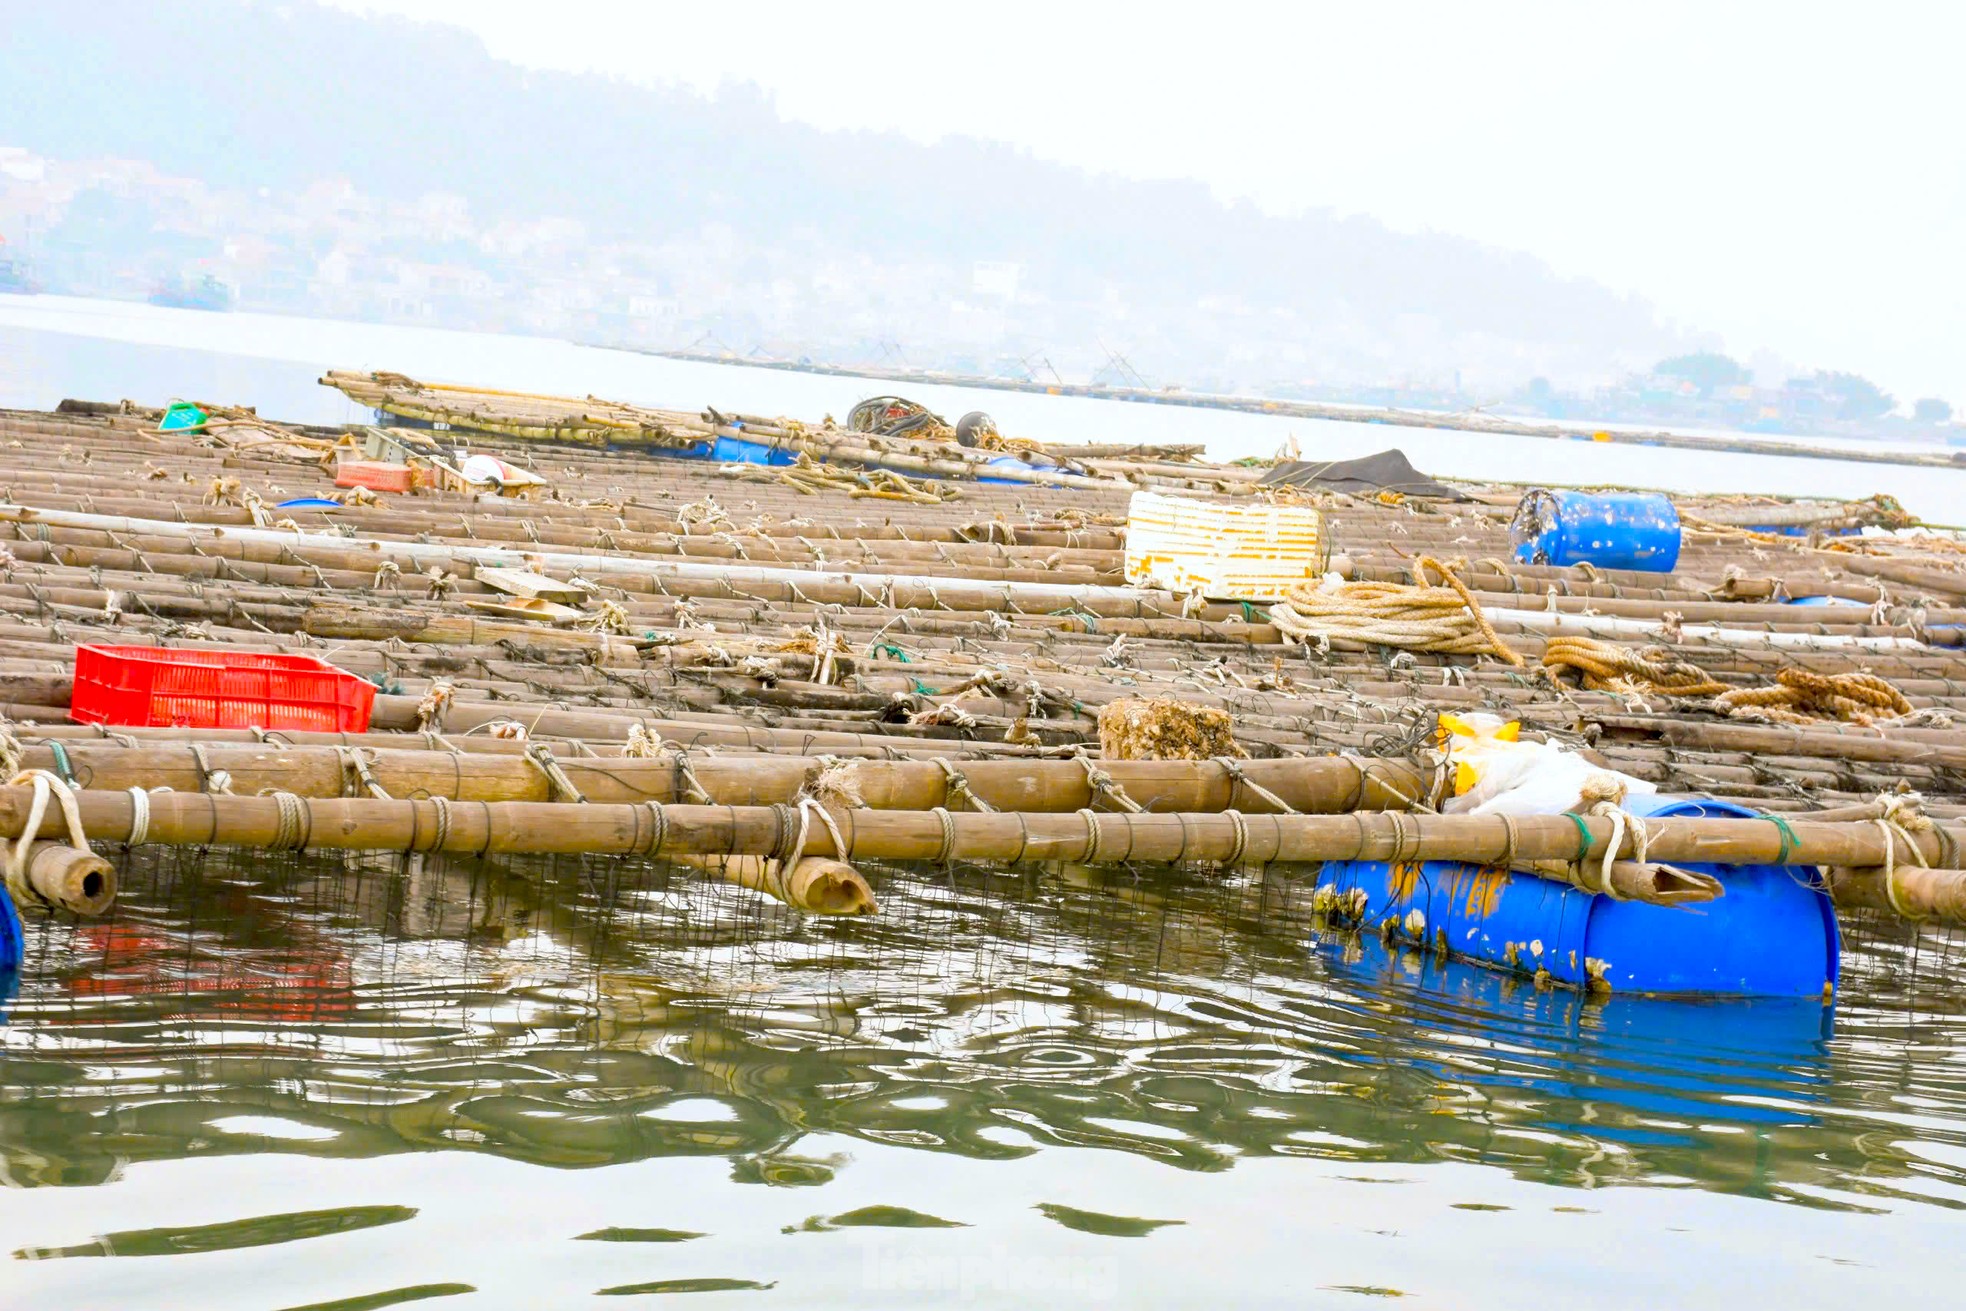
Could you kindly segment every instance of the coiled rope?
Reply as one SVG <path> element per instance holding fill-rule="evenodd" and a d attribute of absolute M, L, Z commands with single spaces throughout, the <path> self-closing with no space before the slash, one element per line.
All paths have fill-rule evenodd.
<path fill-rule="evenodd" d="M 1524 667 L 1524 658 L 1501 640 L 1471 591 L 1438 560 L 1424 555 L 1415 562 L 1416 585 L 1364 581 L 1344 582 L 1328 579 L 1314 587 L 1299 584 L 1290 588 L 1284 601 L 1271 606 L 1269 620 L 1291 641 L 1313 640 L 1325 647 L 1333 639 L 1437 654 L 1492 655 L 1513 667 Z M 1430 572 L 1438 573 L 1446 586 L 1434 587 L 1426 582 Z"/>
<path fill-rule="evenodd" d="M 1675 658 L 1659 647 L 1634 650 L 1589 638 L 1557 635 L 1548 638 L 1540 663 L 1548 671 L 1575 670 L 1585 689 L 1623 693 L 1652 692 L 1666 695 L 1696 697 L 1717 696 L 1731 692 L 1728 685 L 1716 681 L 1697 666 Z"/>

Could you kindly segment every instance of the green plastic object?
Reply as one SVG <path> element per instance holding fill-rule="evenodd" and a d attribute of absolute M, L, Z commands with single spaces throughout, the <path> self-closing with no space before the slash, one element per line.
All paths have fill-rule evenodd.
<path fill-rule="evenodd" d="M 204 428 L 209 420 L 209 415 L 193 402 L 176 401 L 167 408 L 158 425 L 159 432 L 192 431 Z"/>

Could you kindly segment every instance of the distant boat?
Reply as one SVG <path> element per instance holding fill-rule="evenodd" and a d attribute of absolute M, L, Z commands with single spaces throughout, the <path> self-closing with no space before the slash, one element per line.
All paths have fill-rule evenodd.
<path fill-rule="evenodd" d="M 194 280 L 182 278 L 173 279 L 158 285 L 147 298 L 150 304 L 168 307 L 224 312 L 233 309 L 235 295 L 233 289 L 226 283 L 210 275 L 204 275 Z"/>

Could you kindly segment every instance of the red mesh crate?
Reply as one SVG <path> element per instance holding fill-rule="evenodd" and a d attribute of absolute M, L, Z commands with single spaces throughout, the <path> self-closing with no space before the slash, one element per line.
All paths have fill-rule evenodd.
<path fill-rule="evenodd" d="M 311 656 L 202 649 L 83 645 L 77 649 L 70 717 L 78 722 L 138 726 L 292 729 L 332 732 L 366 732 L 376 692 L 374 685 Z"/>
<path fill-rule="evenodd" d="M 397 463 L 366 461 L 344 461 L 337 468 L 335 486 L 343 488 L 361 486 L 377 492 L 406 493 L 411 490 L 413 479 L 411 465 Z"/>

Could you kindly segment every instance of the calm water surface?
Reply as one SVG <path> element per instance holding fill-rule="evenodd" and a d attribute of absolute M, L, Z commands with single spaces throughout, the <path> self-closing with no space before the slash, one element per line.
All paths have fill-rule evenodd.
<path fill-rule="evenodd" d="M 236 865 L 179 853 L 137 853 L 121 909 L 106 923 L 39 923 L 0 1044 L 0 1218 L 3 1305 L 84 1308 L 387 1306 L 418 1296 L 461 1307 L 559 1307 L 602 1294 L 712 1306 L 1355 1305 L 1397 1291 L 1421 1307 L 1832 1307 L 1941 1294 L 1955 1282 L 1966 1184 L 1966 979 L 1935 938 L 1916 950 L 1902 931 L 1853 943 L 1838 1006 L 1593 1001 L 1314 932 L 1301 871 L 1258 881 L 1164 874 L 879 870 L 880 917 L 815 923 L 691 872 L 609 861 L 403 869 L 396 858 L 274 858 Z"/>

